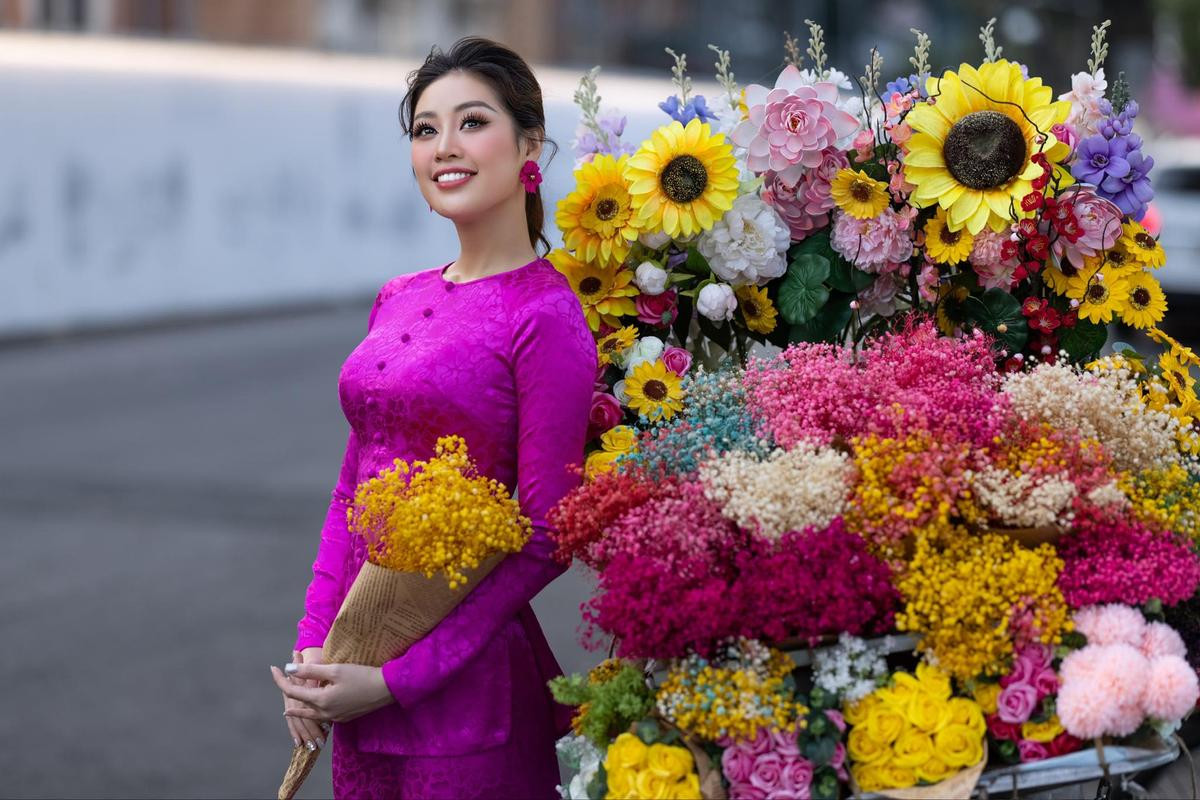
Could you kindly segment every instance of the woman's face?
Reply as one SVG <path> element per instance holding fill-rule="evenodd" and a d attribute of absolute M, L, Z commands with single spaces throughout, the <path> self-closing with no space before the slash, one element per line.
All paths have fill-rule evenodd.
<path fill-rule="evenodd" d="M 537 143 L 525 143 L 528 153 L 518 145 L 515 124 L 489 84 L 471 73 L 456 71 L 441 76 L 426 87 L 414 109 L 411 155 L 414 173 L 425 199 L 439 214 L 456 221 L 470 221 L 525 190 L 519 180 L 520 169 L 527 158 L 536 159 L 540 148 Z"/>

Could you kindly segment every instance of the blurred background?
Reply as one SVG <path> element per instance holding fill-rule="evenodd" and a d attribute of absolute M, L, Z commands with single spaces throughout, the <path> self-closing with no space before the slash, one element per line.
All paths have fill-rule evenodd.
<path fill-rule="evenodd" d="M 484 34 L 512 46 L 533 63 L 543 86 L 550 135 L 560 146 L 541 187 L 550 207 L 570 190 L 577 111 L 571 99 L 583 71 L 599 63 L 602 103 L 629 116 L 624 141 L 637 142 L 666 119 L 656 103 L 672 93 L 668 47 L 687 55 L 696 91 L 714 92 L 711 43 L 730 50 L 738 83 L 773 83 L 784 59 L 784 32 L 807 40 L 806 18 L 824 24 L 831 65 L 856 76 L 878 46 L 885 80 L 908 74 L 914 27 L 932 35 L 934 70 L 982 58 L 978 29 L 993 15 L 1003 52 L 1063 93 L 1088 59 L 1092 25 L 1112 18 L 1106 77 L 1123 73 L 1141 107 L 1136 130 L 1146 139 L 1168 263 L 1159 273 L 1171 305 L 1164 328 L 1194 347 L 1200 343 L 1200 25 L 1200 0 L 1041 2 L 808 0 L 512 0 L 0 0 L 0 497 L 6 553 L 0 564 L 5 712 L 0 721 L 0 797 L 273 797 L 292 746 L 267 666 L 287 661 L 347 429 L 335 386 L 341 362 L 362 338 L 377 287 L 394 275 L 448 263 L 458 255 L 453 226 L 422 207 L 396 114 L 408 74 L 435 44 L 446 49 L 461 35 Z M 578 606 L 590 590 L 585 576 L 571 572 L 534 602 L 564 670 L 584 670 L 599 658 L 577 644 Z M 326 755 L 301 796 L 328 797 L 330 782 Z"/>

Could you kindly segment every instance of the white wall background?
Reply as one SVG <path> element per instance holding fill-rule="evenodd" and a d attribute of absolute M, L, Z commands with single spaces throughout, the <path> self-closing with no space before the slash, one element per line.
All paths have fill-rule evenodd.
<path fill-rule="evenodd" d="M 373 292 L 390 276 L 446 263 L 458 255 L 452 223 L 429 212 L 411 173 L 407 142 L 396 115 L 411 63 L 385 59 L 162 42 L 4 32 L 0 41 L 0 337 L 58 332 L 172 317 L 350 298 Z M 550 136 L 561 145 L 541 187 L 548 206 L 547 234 L 558 243 L 552 205 L 573 187 L 571 141 L 579 114 L 571 101 L 580 73 L 540 68 Z M 666 54 L 662 81 L 600 74 L 603 102 L 630 114 L 625 140 L 636 142 L 668 118 L 655 105 L 671 91 Z"/>

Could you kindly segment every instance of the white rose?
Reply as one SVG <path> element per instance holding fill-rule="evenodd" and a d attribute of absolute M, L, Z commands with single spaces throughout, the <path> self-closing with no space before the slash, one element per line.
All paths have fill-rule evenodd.
<path fill-rule="evenodd" d="M 625 390 L 625 380 L 622 379 L 615 382 L 613 388 L 613 394 L 623 406 L 628 406 L 630 401 L 629 397 Z"/>
<path fill-rule="evenodd" d="M 653 250 L 658 250 L 664 247 L 671 241 L 671 237 L 663 231 L 656 232 L 647 232 L 640 234 L 639 241 L 645 246 Z"/>
<path fill-rule="evenodd" d="M 657 295 L 662 293 L 667 289 L 668 273 L 657 264 L 651 261 L 644 261 L 636 268 L 635 281 L 642 293 L 649 295 Z"/>
<path fill-rule="evenodd" d="M 700 314 L 714 321 L 720 321 L 732 319 L 734 310 L 737 306 L 737 301 L 732 287 L 727 284 L 719 283 L 709 283 L 702 288 L 697 299 L 697 308 Z"/>
<path fill-rule="evenodd" d="M 656 336 L 645 336 L 636 341 L 626 354 L 626 376 L 630 375 L 636 366 L 642 363 L 653 361 L 659 358 L 665 349 L 665 343 Z"/>

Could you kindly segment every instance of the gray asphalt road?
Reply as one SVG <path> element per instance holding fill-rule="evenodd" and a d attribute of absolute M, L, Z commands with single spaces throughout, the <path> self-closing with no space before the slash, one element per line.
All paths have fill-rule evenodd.
<path fill-rule="evenodd" d="M 0 504 L 5 552 L 0 562 L 0 624 L 4 633 L 3 708 L 0 719 L 0 797 L 273 797 L 292 746 L 267 666 L 288 660 L 328 498 L 339 468 L 346 428 L 336 397 L 339 364 L 364 334 L 370 298 L 352 307 L 305 314 L 48 342 L 0 349 Z M 534 602 L 564 670 L 585 669 L 595 659 L 577 645 L 578 606 L 587 594 L 586 578 L 569 572 Z M 330 797 L 329 759 L 325 756 L 300 797 Z"/>

